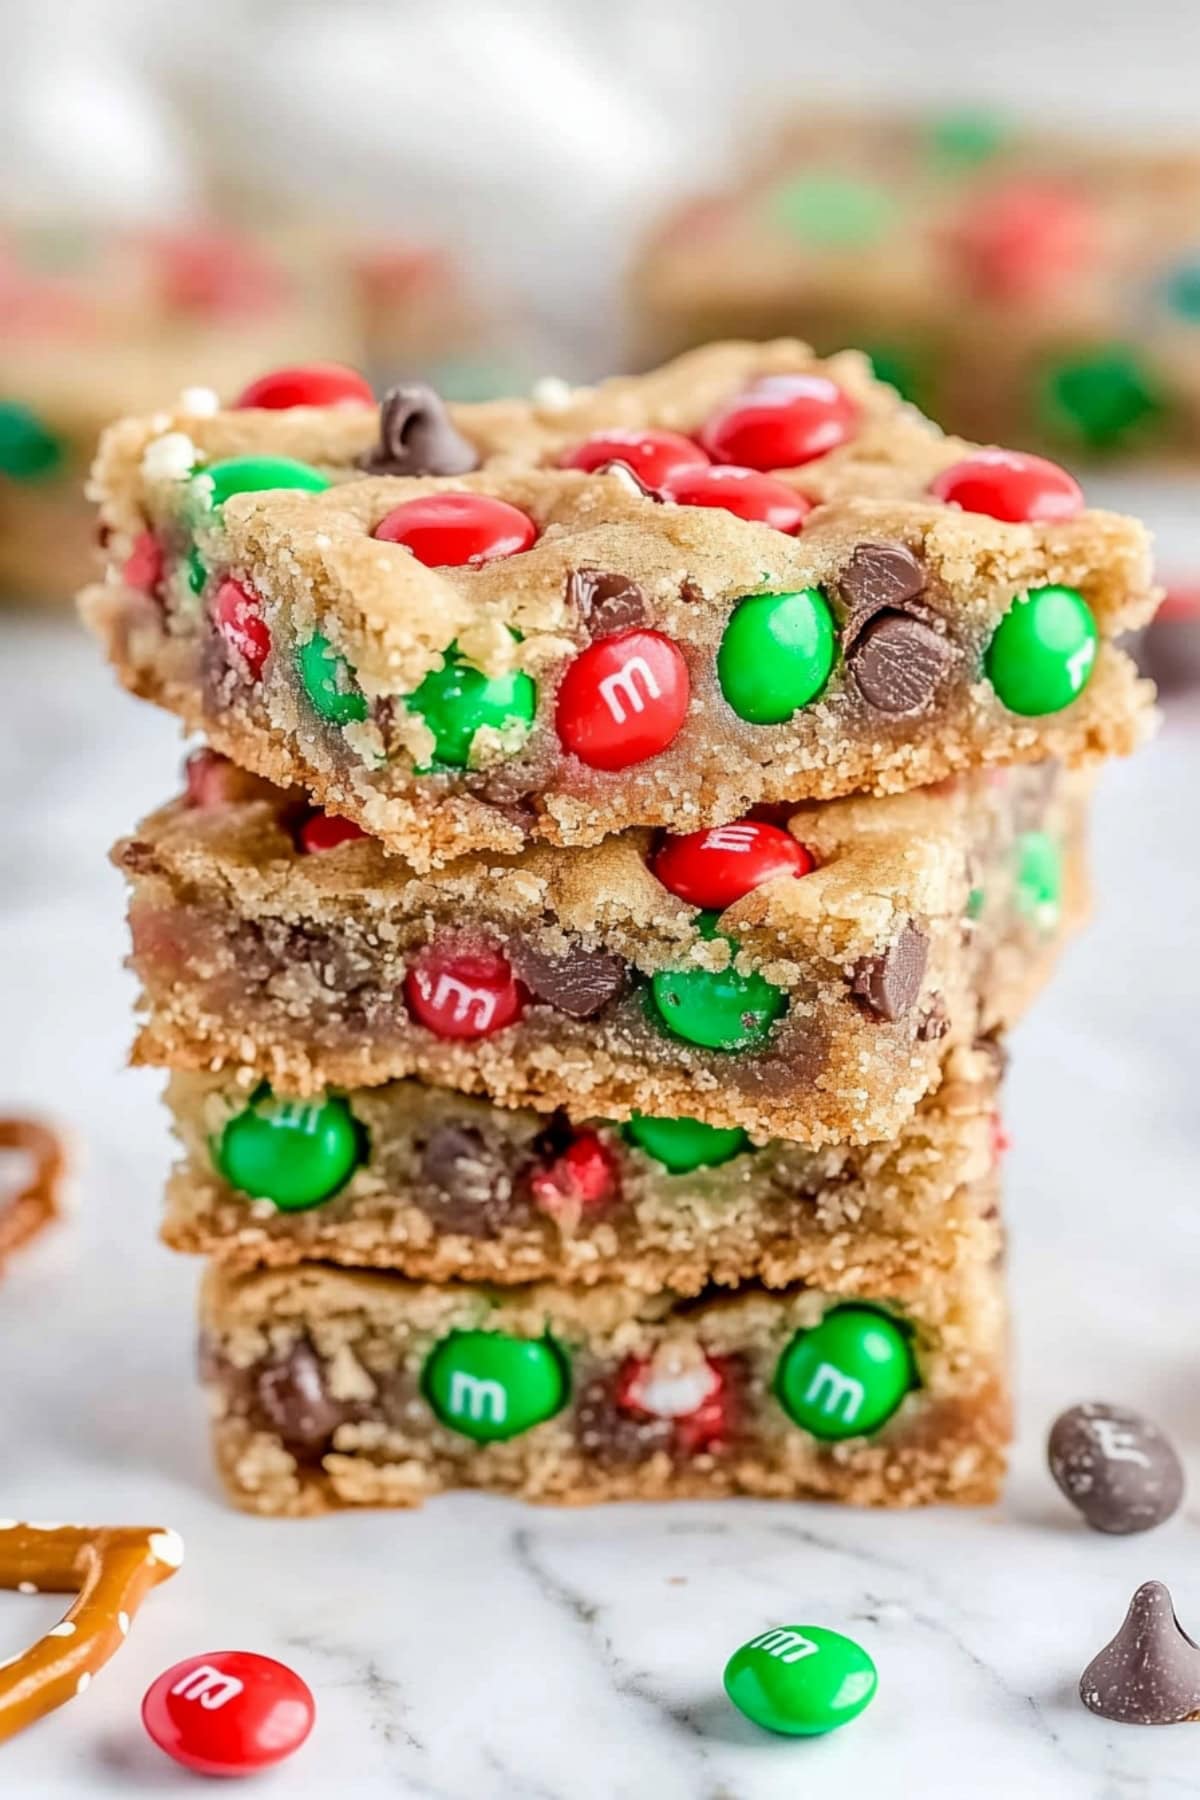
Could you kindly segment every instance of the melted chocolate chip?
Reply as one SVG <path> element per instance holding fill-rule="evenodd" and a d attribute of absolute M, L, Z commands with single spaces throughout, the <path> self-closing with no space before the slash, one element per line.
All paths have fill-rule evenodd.
<path fill-rule="evenodd" d="M 623 993 L 627 984 L 627 969 L 620 957 L 601 951 L 575 950 L 561 958 L 551 957 L 527 944 L 510 945 L 510 958 L 517 974 L 536 998 L 577 1019 L 593 1018 Z"/>
<path fill-rule="evenodd" d="M 851 980 L 851 991 L 871 1012 L 888 1021 L 895 1021 L 905 1016 L 918 999 L 928 960 L 929 942 L 926 934 L 909 921 L 896 941 L 881 955 L 865 959 L 856 967 Z"/>
<path fill-rule="evenodd" d="M 1179 1626 L 1168 1589 L 1159 1581 L 1148 1581 L 1136 1590 L 1119 1632 L 1089 1664 L 1080 1681 L 1080 1696 L 1085 1706 L 1102 1717 L 1125 1723 L 1156 1725 L 1200 1718 L 1200 1648 Z"/>
<path fill-rule="evenodd" d="M 1085 1403 L 1069 1409 L 1054 1422 L 1048 1442 L 1048 1462 L 1055 1482 L 1092 1528 L 1106 1533 L 1124 1535 L 1151 1529 L 1168 1519 L 1179 1508 L 1184 1488 L 1183 1470 L 1173 1446 L 1156 1424 L 1131 1409 L 1100 1403 Z"/>
<path fill-rule="evenodd" d="M 923 611 L 916 604 L 927 587 L 927 576 L 923 565 L 914 553 L 899 541 L 862 542 L 855 549 L 847 566 L 838 579 L 839 592 L 847 612 L 842 641 L 848 647 L 876 614 L 885 610 L 904 613 Z"/>
<path fill-rule="evenodd" d="M 422 1197 L 422 1207 L 440 1229 L 477 1237 L 495 1237 L 514 1214 L 514 1181 L 503 1155 L 474 1126 L 449 1124 L 439 1127 L 426 1142 L 422 1157 L 422 1174 L 429 1188 Z"/>
<path fill-rule="evenodd" d="M 623 1410 L 617 1403 L 615 1388 L 617 1371 L 606 1374 L 598 1374 L 580 1386 L 574 1412 L 575 1434 L 582 1453 L 601 1464 L 630 1464 L 643 1461 L 657 1452 L 672 1449 L 675 1436 L 673 1421 L 667 1418 L 638 1418 Z"/>
<path fill-rule="evenodd" d="M 580 568 L 570 572 L 567 578 L 567 605 L 574 606 L 593 639 L 642 625 L 648 620 L 648 609 L 643 591 L 637 583 L 619 573 Z"/>
<path fill-rule="evenodd" d="M 425 383 L 411 382 L 398 384 L 386 392 L 381 407 L 379 444 L 359 459 L 358 466 L 369 474 L 406 476 L 450 476 L 466 473 L 479 467 L 479 453 L 454 426 L 440 396 Z"/>
<path fill-rule="evenodd" d="M 257 1373 L 256 1397 L 259 1410 L 287 1447 L 311 1454 L 326 1447 L 334 1432 L 350 1416 L 347 1408 L 332 1397 L 326 1385 L 322 1364 L 311 1344 L 302 1338 L 283 1356 L 261 1366 Z"/>
<path fill-rule="evenodd" d="M 895 717 L 921 712 L 929 703 L 955 655 L 947 639 L 922 620 L 900 611 L 883 610 L 875 615 L 862 630 L 846 656 L 849 672 L 865 702 L 875 710 Z"/>

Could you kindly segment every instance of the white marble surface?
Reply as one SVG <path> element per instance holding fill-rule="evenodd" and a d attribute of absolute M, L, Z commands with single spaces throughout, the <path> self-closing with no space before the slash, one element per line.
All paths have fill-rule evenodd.
<path fill-rule="evenodd" d="M 1008 1497 L 995 1512 L 893 1516 L 755 1503 L 553 1513 L 461 1496 L 412 1515 L 347 1516 L 303 1525 L 247 1520 L 224 1509 L 208 1471 L 200 1404 L 190 1381 L 192 1267 L 155 1244 L 156 1199 L 169 1152 L 151 1076 L 121 1069 L 130 1023 L 119 882 L 103 861 L 110 840 L 170 788 L 179 748 L 170 723 L 117 695 L 90 645 L 65 625 L 0 622 L 0 843 L 0 1105 L 27 1104 L 65 1121 L 78 1140 L 82 1191 L 75 1220 L 13 1265 L 0 1290 L 0 1514 L 175 1525 L 189 1543 L 185 1570 L 145 1604 L 128 1645 L 85 1696 L 0 1751 L 0 1792 L 14 1800 L 183 1794 L 191 1782 L 142 1737 L 137 1706 L 147 1682 L 174 1659 L 215 1648 L 254 1648 L 291 1662 L 317 1691 L 319 1725 L 302 1755 L 259 1783 L 262 1794 L 439 1800 L 764 1800 L 877 1794 L 1008 1800 L 1128 1800 L 1200 1793 L 1200 1735 L 1110 1727 L 1083 1711 L 1074 1694 L 1081 1667 L 1117 1626 L 1134 1585 L 1151 1576 L 1171 1584 L 1184 1623 L 1200 1633 L 1200 1384 L 1197 1060 L 1200 716 L 1175 713 L 1154 749 L 1106 778 L 1098 818 L 1099 917 L 1016 1044 L 1008 1125 L 1021 1430 Z M 1044 1430 L 1058 1408 L 1087 1396 L 1141 1404 L 1175 1433 L 1192 1466 L 1195 1496 L 1180 1516 L 1149 1538 L 1105 1541 L 1078 1525 L 1043 1471 Z M 758 1734 L 725 1705 L 719 1679 L 726 1654 L 768 1622 L 820 1622 L 858 1636 L 880 1665 L 880 1695 L 862 1720 L 828 1740 L 792 1743 Z M 49 1622 L 52 1601 L 0 1594 L 0 1658 Z"/>

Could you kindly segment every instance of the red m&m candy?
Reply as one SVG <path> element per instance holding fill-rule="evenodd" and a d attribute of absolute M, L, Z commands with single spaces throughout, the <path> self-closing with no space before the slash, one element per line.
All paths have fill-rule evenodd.
<path fill-rule="evenodd" d="M 1028 298 L 1055 286 L 1063 277 L 1091 258 L 1095 234 L 1092 213 L 1082 197 L 1064 188 L 1024 180 L 973 198 L 969 212 L 960 219 L 950 236 L 950 249 L 970 282 L 983 294 L 1005 300 Z"/>
<path fill-rule="evenodd" d="M 198 810 L 208 810 L 227 804 L 236 798 L 243 776 L 230 760 L 205 746 L 191 753 L 185 764 L 185 791 L 188 805 Z"/>
<path fill-rule="evenodd" d="M 851 399 L 828 377 L 817 374 L 767 376 L 733 399 L 709 418 L 699 436 L 715 462 L 735 464 L 760 471 L 798 466 L 832 452 L 850 439 L 857 424 L 857 410 Z"/>
<path fill-rule="evenodd" d="M 715 1448 L 729 1437 L 731 1426 L 731 1396 L 725 1360 L 697 1354 L 690 1345 L 675 1346 L 667 1343 L 650 1358 L 629 1358 L 618 1373 L 615 1399 L 620 1410 L 638 1419 L 670 1419 L 678 1448 L 689 1454 Z"/>
<path fill-rule="evenodd" d="M 661 487 L 666 498 L 680 505 L 722 508 L 747 521 L 762 522 L 782 532 L 793 534 L 799 531 L 812 506 L 810 501 L 781 482 L 755 470 L 729 464 L 686 467 L 667 478 Z"/>
<path fill-rule="evenodd" d="M 318 812 L 304 820 L 299 829 L 298 836 L 299 848 L 303 854 L 317 854 L 334 849 L 344 843 L 362 838 L 367 835 L 357 823 L 344 817 Z"/>
<path fill-rule="evenodd" d="M 349 404 L 374 405 L 374 393 L 365 378 L 349 366 L 330 361 L 283 367 L 267 372 L 247 385 L 232 404 L 235 409 L 261 409 L 282 410 L 304 406 L 321 407 Z"/>
<path fill-rule="evenodd" d="M 308 1737 L 315 1719 L 315 1700 L 304 1680 L 273 1658 L 249 1652 L 221 1651 L 182 1660 L 160 1675 L 143 1696 L 142 1717 L 147 1732 L 160 1749 L 187 1768 L 204 1775 L 228 1777 L 244 1776 L 278 1763 L 298 1749 Z"/>
<path fill-rule="evenodd" d="M 1084 496 L 1075 478 L 1062 467 L 1040 456 L 993 447 L 982 449 L 939 473 L 930 484 L 930 492 L 939 499 L 968 511 L 1008 522 L 1048 521 L 1074 518 L 1084 509 Z"/>
<path fill-rule="evenodd" d="M 145 531 L 137 537 L 122 570 L 122 580 L 126 586 L 147 595 L 156 595 L 160 588 L 165 569 L 165 557 L 162 544 L 153 532 Z"/>
<path fill-rule="evenodd" d="M 673 741 L 684 723 L 690 696 L 690 681 L 686 663 L 678 647 L 662 633 L 636 629 L 612 634 L 589 647 L 567 667 L 557 698 L 556 727 L 564 747 L 589 766 L 607 770 L 621 769 L 660 753 Z"/>
<path fill-rule="evenodd" d="M 405 999 L 414 1017 L 439 1037 L 451 1039 L 475 1039 L 489 1035 L 518 1020 L 525 1006 L 525 992 L 504 956 L 488 947 L 466 951 L 435 945 L 424 948 L 407 974 L 404 985 Z"/>
<path fill-rule="evenodd" d="M 538 537 L 534 521 L 518 508 L 490 495 L 461 492 L 442 492 L 404 502 L 391 510 L 373 531 L 374 538 L 406 546 L 418 561 L 429 567 L 474 566 L 528 550 Z"/>
<path fill-rule="evenodd" d="M 540 1209 L 553 1217 L 577 1218 L 585 1212 L 607 1204 L 615 1196 L 617 1188 L 616 1159 L 595 1131 L 581 1129 L 563 1152 L 546 1168 L 535 1171 L 529 1181 L 534 1200 Z"/>
<path fill-rule="evenodd" d="M 658 490 L 683 469 L 705 466 L 710 461 L 705 451 L 696 443 L 678 433 L 666 430 L 613 428 L 595 433 L 564 454 L 560 461 L 560 467 L 593 471 L 613 462 L 624 462 L 647 487 Z"/>
<path fill-rule="evenodd" d="M 213 619 L 219 635 L 255 681 L 260 680 L 271 646 L 270 631 L 262 615 L 260 597 L 244 585 L 229 577 L 220 583 L 213 600 Z"/>
<path fill-rule="evenodd" d="M 781 827 L 760 821 L 745 820 L 667 839 L 652 861 L 653 872 L 670 892 L 689 904 L 707 910 L 723 911 L 762 883 L 782 875 L 806 876 L 816 866 L 810 852 Z"/>

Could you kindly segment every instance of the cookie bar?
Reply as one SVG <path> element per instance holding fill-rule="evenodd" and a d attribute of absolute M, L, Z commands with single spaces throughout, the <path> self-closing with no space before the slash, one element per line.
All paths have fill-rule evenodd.
<path fill-rule="evenodd" d="M 109 580 L 82 601 L 126 686 L 168 707 L 238 762 L 357 822 L 420 869 L 472 850 L 514 851 L 533 841 L 583 845 L 639 823 L 682 831 L 738 819 L 750 805 L 921 787 L 971 765 L 1061 758 L 1074 764 L 1133 747 L 1150 724 L 1152 691 L 1113 640 L 1153 610 L 1145 532 L 1133 521 L 1089 510 L 1066 472 L 944 438 L 850 354 L 819 364 L 801 344 L 715 346 L 650 375 L 538 401 L 443 409 L 425 389 L 396 390 L 383 407 L 252 409 L 203 419 L 126 420 L 106 435 L 93 481 L 109 543 Z"/>
<path fill-rule="evenodd" d="M 296 798 L 205 756 L 193 771 L 193 793 L 153 815 L 114 854 L 131 881 L 132 960 L 147 1012 L 135 1059 L 180 1070 L 247 1069 L 292 1096 L 410 1076 L 516 1105 L 624 1120 L 634 1111 L 810 1143 L 878 1140 L 893 1134 L 937 1079 L 944 1050 L 1009 1023 L 1046 976 L 1062 937 L 1084 909 L 1081 845 L 1089 776 L 1040 766 L 978 773 L 937 792 L 833 802 L 657 844 L 649 832 L 631 832 L 586 850 L 530 849 L 512 858 L 467 858 L 425 877 Z"/>
<path fill-rule="evenodd" d="M 952 1266 L 977 1224 L 976 1208 L 1000 1154 L 998 1051 L 986 1043 L 950 1052 L 940 1085 L 891 1142 L 854 1149 L 836 1145 L 819 1152 L 777 1140 L 757 1149 L 743 1131 L 720 1131 L 693 1120 L 636 1118 L 625 1127 L 501 1108 L 406 1081 L 296 1103 L 210 1075 L 175 1075 L 166 1096 L 185 1155 L 169 1182 L 163 1239 L 175 1249 L 212 1255 L 233 1269 L 311 1261 L 390 1269 L 418 1280 L 620 1282 L 633 1290 L 687 1294 L 753 1277 L 774 1288 L 814 1277 L 851 1293 L 865 1272 L 899 1292 L 920 1270 Z"/>
<path fill-rule="evenodd" d="M 809 1284 L 771 1292 L 753 1284 L 689 1300 L 637 1293 L 620 1282 L 591 1287 L 420 1285 L 395 1276 L 309 1265 L 237 1276 L 213 1265 L 203 1289 L 201 1368 L 213 1410 L 216 1457 L 236 1503 L 260 1513 L 302 1515 L 346 1505 L 412 1505 L 448 1488 L 477 1487 L 553 1503 L 746 1495 L 781 1498 L 820 1497 L 873 1505 L 990 1501 L 998 1493 L 1009 1430 L 1000 1223 L 977 1206 L 977 1225 L 958 1263 L 897 1289 L 869 1277 L 854 1291 L 825 1283 L 818 1265 Z"/>
<path fill-rule="evenodd" d="M 852 343 L 870 351 L 877 372 L 953 430 L 981 440 L 1035 446 L 1065 457 L 1195 459 L 1200 450 L 1200 278 L 1196 226 L 1200 203 L 1200 156 L 1196 149 L 1029 131 L 990 114 L 829 113 L 808 105 L 770 141 L 758 143 L 722 189 L 684 201 L 652 229 L 637 260 L 631 294 L 639 353 L 647 362 L 721 336 L 768 338 L 797 328 L 822 351 Z"/>

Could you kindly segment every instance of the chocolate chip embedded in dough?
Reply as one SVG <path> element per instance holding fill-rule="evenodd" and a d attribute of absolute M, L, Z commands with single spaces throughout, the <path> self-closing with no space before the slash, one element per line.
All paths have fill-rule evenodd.
<path fill-rule="evenodd" d="M 875 614 L 883 610 L 912 611 L 927 587 L 927 573 L 919 558 L 902 543 L 889 541 L 859 543 L 837 581 L 840 595 L 847 612 L 843 633 L 843 644 L 849 646 Z"/>
<path fill-rule="evenodd" d="M 421 1202 L 424 1210 L 441 1229 L 478 1237 L 494 1237 L 514 1213 L 514 1184 L 512 1174 L 502 1155 L 474 1126 L 451 1123 L 436 1128 L 424 1147 L 421 1169 L 427 1188 Z"/>
<path fill-rule="evenodd" d="M 921 712 L 929 703 L 955 655 L 947 639 L 923 621 L 905 613 L 884 611 L 868 622 L 847 654 L 848 670 L 865 702 L 876 711 L 896 717 Z"/>
<path fill-rule="evenodd" d="M 888 1021 L 895 1021 L 905 1016 L 919 997 L 928 960 L 929 942 L 925 933 L 909 922 L 894 943 L 881 955 L 865 959 L 856 967 L 851 979 L 851 991 L 871 1012 Z"/>
<path fill-rule="evenodd" d="M 1136 1590 L 1121 1629 L 1084 1670 L 1079 1689 L 1084 1706 L 1105 1718 L 1124 1723 L 1151 1725 L 1200 1719 L 1200 1648 L 1179 1626 L 1168 1589 L 1159 1581 L 1148 1581 Z"/>
<path fill-rule="evenodd" d="M 550 956 L 527 944 L 509 946 L 510 961 L 519 977 L 538 999 L 577 1019 L 593 1018 L 624 991 L 627 983 L 627 971 L 622 959 L 607 952 L 575 950 L 560 958 Z"/>
<path fill-rule="evenodd" d="M 480 460 L 475 447 L 455 428 L 440 396 L 424 382 L 400 383 L 387 391 L 381 405 L 379 444 L 359 459 L 358 466 L 370 474 L 405 476 L 453 476 L 477 469 Z"/>
<path fill-rule="evenodd" d="M 1125 1535 L 1151 1529 L 1168 1519 L 1179 1508 L 1184 1488 L 1183 1470 L 1175 1449 L 1159 1427 L 1132 1409 L 1101 1403 L 1083 1403 L 1064 1412 L 1053 1424 L 1048 1441 L 1048 1465 L 1059 1488 L 1094 1529 L 1111 1534 Z"/>
<path fill-rule="evenodd" d="M 648 620 L 649 612 L 643 590 L 635 581 L 619 573 L 582 568 L 571 571 L 567 578 L 567 604 L 575 608 L 593 639 L 642 625 Z"/>
<path fill-rule="evenodd" d="M 318 1450 L 325 1446 L 335 1431 L 349 1416 L 348 1409 L 333 1398 L 326 1385 L 322 1364 L 311 1344 L 302 1338 L 284 1355 L 262 1366 L 257 1373 L 256 1394 L 258 1406 L 268 1422 L 287 1446 L 307 1452 Z"/>

